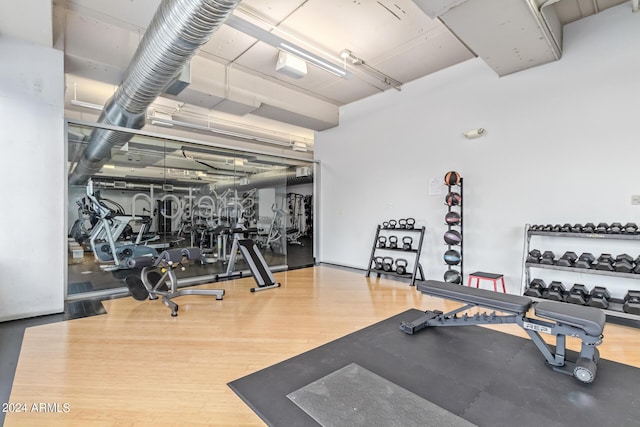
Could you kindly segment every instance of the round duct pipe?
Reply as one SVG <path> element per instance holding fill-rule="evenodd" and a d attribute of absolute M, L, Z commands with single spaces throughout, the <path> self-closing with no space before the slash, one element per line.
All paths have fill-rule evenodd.
<path fill-rule="evenodd" d="M 226 20 L 242 0 L 163 0 L 155 14 L 140 44 L 137 49 L 120 86 L 106 104 L 97 122 L 140 130 L 144 126 L 146 108 L 157 98 L 195 54 L 199 48 L 207 42 L 211 36 Z M 85 183 L 111 158 L 111 150 L 114 146 L 125 143 L 131 139 L 133 135 L 129 133 L 95 128 L 87 138 L 88 144 L 82 156 L 69 177 L 69 184 L 80 185 Z"/>

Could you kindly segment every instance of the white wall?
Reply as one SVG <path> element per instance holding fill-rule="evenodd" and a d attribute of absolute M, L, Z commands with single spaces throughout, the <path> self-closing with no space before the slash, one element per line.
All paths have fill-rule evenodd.
<path fill-rule="evenodd" d="M 427 277 L 440 280 L 446 268 L 443 261 L 444 196 L 428 196 L 428 180 L 441 177 L 449 170 L 458 170 L 464 178 L 464 233 L 465 273 L 480 270 L 505 274 L 509 293 L 520 292 L 524 223 L 640 222 L 640 206 L 631 206 L 630 195 L 640 193 L 639 142 L 640 56 L 637 49 L 640 36 L 640 17 L 626 4 L 565 27 L 564 54 L 560 61 L 500 78 L 478 58 L 405 85 L 401 92 L 390 91 L 341 108 L 340 126 L 317 134 L 315 156 L 321 162 L 320 261 L 366 268 L 377 223 L 388 219 L 412 216 L 428 228 L 422 261 Z M 461 132 L 478 127 L 487 128 L 486 136 L 466 141 Z M 640 245 L 620 251 L 638 256 Z"/>
<path fill-rule="evenodd" d="M 0 157 L 0 177 L 3 206 L 0 210 L 1 243 L 0 248 L 0 321 L 63 311 L 66 242 L 65 161 L 63 112 L 63 55 L 60 51 L 0 36 L 0 129 L 2 153 Z"/>

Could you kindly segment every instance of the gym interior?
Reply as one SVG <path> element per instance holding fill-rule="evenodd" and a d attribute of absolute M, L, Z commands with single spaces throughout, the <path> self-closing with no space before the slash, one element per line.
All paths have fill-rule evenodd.
<path fill-rule="evenodd" d="M 6 426 L 45 425 L 638 425 L 640 405 L 633 397 L 640 377 L 640 203 L 637 130 L 640 59 L 636 46 L 640 33 L 638 0 L 552 1 L 404 0 L 371 2 L 224 0 L 171 0 L 99 2 L 31 0 L 0 5 L 0 118 L 5 152 L 0 161 L 3 190 L 0 305 L 0 419 Z"/>

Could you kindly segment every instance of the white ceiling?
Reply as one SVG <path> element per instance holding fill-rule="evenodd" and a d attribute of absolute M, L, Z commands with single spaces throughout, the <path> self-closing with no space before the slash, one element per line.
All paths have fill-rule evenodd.
<path fill-rule="evenodd" d="M 191 63 L 191 84 L 177 96 L 167 96 L 178 101 L 173 117 L 187 122 L 199 118 L 221 117 L 229 122 L 295 135 L 303 139 L 313 139 L 310 129 L 321 130 L 338 125 L 338 107 L 392 88 L 379 77 L 385 75 L 403 84 L 477 56 L 482 57 L 498 76 L 559 59 L 560 55 L 550 47 L 554 38 L 561 40 L 561 25 L 589 16 L 626 0 L 509 0 L 506 8 L 503 0 L 244 0 L 233 14 L 328 60 L 346 67 L 354 74 L 352 79 L 343 79 L 309 64 L 306 77 L 296 79 L 275 71 L 278 49 L 226 25 L 221 26 Z M 102 105 L 119 83 L 160 1 L 156 0 L 54 0 L 54 46 L 64 50 L 67 79 L 67 106 L 69 110 L 83 111 L 83 107 L 71 106 L 72 98 Z M 431 18 L 424 12 L 429 4 L 448 4 L 455 6 L 437 18 Z M 366 63 L 369 68 L 343 62 L 339 55 L 346 48 Z"/>

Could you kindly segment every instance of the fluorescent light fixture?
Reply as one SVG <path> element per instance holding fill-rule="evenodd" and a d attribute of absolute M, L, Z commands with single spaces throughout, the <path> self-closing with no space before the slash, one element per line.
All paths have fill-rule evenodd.
<path fill-rule="evenodd" d="M 103 105 L 95 104 L 87 102 L 77 100 L 77 83 L 74 83 L 74 91 L 73 98 L 70 102 L 72 105 L 91 109 L 102 111 L 102 110 L 104 106 Z"/>
<path fill-rule="evenodd" d="M 115 169 L 115 166 L 111 164 L 105 164 L 101 167 L 103 167 L 103 169 Z"/>
<path fill-rule="evenodd" d="M 172 116 L 169 114 L 162 113 L 154 110 L 151 116 L 151 124 L 154 125 L 165 127 L 173 127 L 173 123 L 171 123 Z"/>
<path fill-rule="evenodd" d="M 102 111 L 103 107 L 102 105 L 95 104 L 87 102 L 81 101 L 79 101 L 74 99 L 70 101 L 72 105 L 96 110 L 98 111 Z"/>
<path fill-rule="evenodd" d="M 295 151 L 307 152 L 307 146 L 305 143 L 298 141 L 294 141 L 292 144 L 292 149 Z"/>
<path fill-rule="evenodd" d="M 360 58 L 353 54 L 353 52 L 347 49 L 343 49 L 340 53 L 340 57 L 345 61 L 350 60 L 353 65 L 356 66 L 367 74 L 379 80 L 385 84 L 399 91 L 401 91 L 402 83 L 398 81 L 376 69 L 372 67 Z"/>
<path fill-rule="evenodd" d="M 291 147 L 291 143 L 268 138 L 261 137 L 215 128 L 182 121 L 156 118 L 156 121 L 185 128 L 206 132 L 210 132 L 216 135 L 226 136 L 240 139 L 253 142 L 260 142 L 285 147 Z M 307 151 L 313 151 L 313 148 L 308 148 Z"/>
<path fill-rule="evenodd" d="M 258 26 L 235 15 L 231 15 L 225 22 L 225 24 L 235 29 L 277 48 L 288 52 L 303 58 L 313 65 L 314 65 L 337 76 L 344 78 L 350 78 L 354 75 L 349 71 L 341 67 L 341 65 L 332 63 L 311 52 L 292 43 Z"/>
<path fill-rule="evenodd" d="M 346 77 L 347 71 L 320 58 L 303 49 L 296 47 L 282 41 L 279 46 L 281 49 L 298 56 L 303 58 L 308 61 L 312 64 L 329 72 L 340 77 Z"/>

